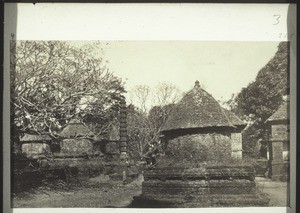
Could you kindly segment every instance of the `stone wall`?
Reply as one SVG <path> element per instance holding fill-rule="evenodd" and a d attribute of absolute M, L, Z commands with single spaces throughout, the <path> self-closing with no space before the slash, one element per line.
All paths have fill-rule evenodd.
<path fill-rule="evenodd" d="M 231 154 L 232 158 L 238 159 L 242 159 L 242 134 L 240 133 L 231 133 L 231 146 L 232 152 Z"/>
<path fill-rule="evenodd" d="M 273 123 L 271 127 L 271 137 L 269 141 L 269 177 L 273 180 L 278 180 L 285 181 L 289 179 L 289 125 L 286 124 L 288 123 L 281 122 Z"/>
<path fill-rule="evenodd" d="M 43 154 L 48 153 L 50 153 L 50 146 L 48 144 L 44 143 L 26 143 L 22 144 L 22 153 L 23 153 L 28 156 L 35 155 Z"/>
<path fill-rule="evenodd" d="M 229 136 L 224 134 L 192 134 L 188 135 L 181 136 L 167 140 L 166 158 L 167 157 L 173 158 L 177 160 L 186 160 L 192 162 L 215 161 L 222 161 L 227 158 L 227 159 L 231 157 L 231 140 Z"/>
<path fill-rule="evenodd" d="M 119 142 L 111 141 L 112 142 L 108 142 L 107 141 L 106 146 L 105 154 L 119 154 L 120 152 L 120 146 Z"/>
<path fill-rule="evenodd" d="M 282 157 L 284 161 L 288 161 L 289 159 L 289 127 L 288 125 L 280 124 L 275 124 L 277 125 L 272 125 L 272 139 L 275 139 L 279 141 L 273 143 L 273 149 L 272 147 L 273 152 L 281 152 L 279 153 L 272 153 L 271 159 L 272 161 L 273 155 L 278 156 L 279 156 L 280 159 Z M 276 160 L 278 160 L 277 158 Z"/>
<path fill-rule="evenodd" d="M 93 150 L 93 145 L 91 141 L 87 139 L 63 139 L 65 140 L 61 141 L 61 152 L 64 153 L 85 153 L 89 152 Z"/>
<path fill-rule="evenodd" d="M 278 138 L 287 140 L 289 137 L 288 125 L 284 124 L 275 124 L 277 125 L 272 125 L 271 129 L 272 133 L 272 138 Z"/>
<path fill-rule="evenodd" d="M 205 207 L 232 206 L 236 207 L 241 206 L 264 206 L 268 205 L 269 199 L 263 195 L 257 192 L 254 180 L 254 171 L 252 167 L 240 166 L 211 166 L 190 169 L 166 167 L 164 168 L 155 168 L 151 170 L 146 170 L 144 174 L 145 181 L 142 184 L 142 195 L 134 197 L 133 207 L 139 207 Z"/>
<path fill-rule="evenodd" d="M 289 179 L 289 161 L 269 161 L 269 176 L 272 180 L 277 181 L 288 181 Z"/>

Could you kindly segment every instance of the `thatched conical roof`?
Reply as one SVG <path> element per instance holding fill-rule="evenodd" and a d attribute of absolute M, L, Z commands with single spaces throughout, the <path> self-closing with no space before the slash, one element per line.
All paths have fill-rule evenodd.
<path fill-rule="evenodd" d="M 76 119 L 72 119 L 65 128 L 61 131 L 60 136 L 66 138 L 70 138 L 86 136 L 93 136 L 94 134 L 90 131 L 88 127 L 87 127 L 82 123 L 78 120 Z"/>
<path fill-rule="evenodd" d="M 224 108 L 223 109 L 227 117 L 234 126 L 243 128 L 246 127 L 247 124 L 245 123 L 238 117 L 232 112 Z"/>
<path fill-rule="evenodd" d="M 284 102 L 286 103 L 283 103 L 275 113 L 267 119 L 267 122 L 284 121 L 288 121 L 289 120 L 288 111 L 288 102 Z"/>
<path fill-rule="evenodd" d="M 198 81 L 196 81 L 194 88 L 187 93 L 174 107 L 170 114 L 170 115 L 162 129 L 162 132 L 173 130 L 188 129 L 194 128 L 217 127 L 236 127 L 242 125 L 246 125 L 238 118 L 232 113 L 227 110 L 223 109 L 215 99 L 211 95 L 201 88 Z"/>

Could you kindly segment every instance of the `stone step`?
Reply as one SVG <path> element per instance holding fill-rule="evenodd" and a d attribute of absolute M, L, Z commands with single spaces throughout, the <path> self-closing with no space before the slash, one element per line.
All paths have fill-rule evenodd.
<path fill-rule="evenodd" d="M 151 187 L 155 188 L 164 187 L 209 187 L 214 187 L 218 188 L 223 187 L 221 188 L 236 187 L 255 187 L 256 185 L 254 181 L 246 180 L 235 179 L 231 180 L 185 180 L 187 181 L 179 180 L 168 180 L 164 181 L 156 180 L 150 180 L 144 181 L 142 186 L 145 187 Z"/>
<path fill-rule="evenodd" d="M 145 180 L 155 179 L 160 180 L 178 180 L 193 179 L 197 180 L 216 179 L 231 179 L 229 178 L 236 179 L 243 179 L 254 180 L 255 178 L 254 173 L 250 172 L 226 172 L 228 173 L 220 172 L 201 172 L 197 173 L 197 172 L 193 173 L 175 172 L 160 172 L 156 171 L 150 172 L 148 171 L 144 173 Z"/>
<path fill-rule="evenodd" d="M 154 195 L 143 195 L 134 197 L 136 207 L 140 206 L 149 205 L 150 208 L 152 204 L 157 207 L 209 207 L 224 206 L 222 207 L 230 206 L 234 207 L 245 206 L 267 206 L 269 202 L 268 198 L 264 196 L 252 195 L 242 194 L 244 195 L 203 195 L 199 196 L 179 195 L 174 195 L 170 196 L 153 194 Z"/>

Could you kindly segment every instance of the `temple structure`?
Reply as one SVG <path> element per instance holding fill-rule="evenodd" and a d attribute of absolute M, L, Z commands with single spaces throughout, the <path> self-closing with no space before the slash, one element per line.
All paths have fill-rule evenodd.
<path fill-rule="evenodd" d="M 25 134 L 20 140 L 21 145 L 22 153 L 28 157 L 35 157 L 46 154 L 51 152 L 50 148 L 50 144 L 52 140 L 50 136 L 46 135 L 32 134 Z"/>
<path fill-rule="evenodd" d="M 289 103 L 288 101 L 284 102 L 279 108 L 272 116 L 268 118 L 266 123 L 270 133 L 268 144 L 269 171 L 269 177 L 273 180 L 282 180 L 284 181 L 288 179 L 289 167 L 289 121 L 288 111 Z"/>
<path fill-rule="evenodd" d="M 127 155 L 127 111 L 125 97 L 121 97 L 120 106 L 120 130 L 119 128 L 120 134 L 120 158 L 124 160 L 126 160 L 128 156 Z"/>
<path fill-rule="evenodd" d="M 179 145 L 185 146 L 190 143 L 189 151 L 194 150 L 197 152 L 202 151 L 203 153 L 195 153 L 194 159 L 201 157 L 204 161 L 215 160 L 222 160 L 233 157 L 241 159 L 242 157 L 242 142 L 241 131 L 245 128 L 246 124 L 230 111 L 223 108 L 218 103 L 211 95 L 201 88 L 198 81 L 196 81 L 194 88 L 186 94 L 178 104 L 176 104 L 162 130 L 165 142 L 169 145 L 168 153 Z M 174 151 L 174 157 L 181 152 Z M 200 146 L 206 147 L 202 149 L 196 149 Z M 217 145 L 219 149 L 218 153 L 215 149 Z M 220 154 L 220 157 L 215 156 Z"/>
<path fill-rule="evenodd" d="M 238 136 L 246 125 L 232 113 L 222 108 L 216 100 L 211 95 L 201 88 L 197 80 L 194 87 L 174 107 L 169 116 L 162 130 L 163 138 L 163 142 L 165 146 L 165 156 L 158 159 L 157 166 L 149 170 L 145 171 L 144 178 L 145 180 L 142 185 L 142 195 L 133 198 L 136 206 L 180 207 L 199 207 L 222 206 L 251 206 L 255 205 L 262 206 L 268 204 L 268 199 L 256 193 L 254 178 L 254 167 L 238 164 L 234 158 L 240 158 L 242 141 L 240 136 Z"/>
<path fill-rule="evenodd" d="M 65 128 L 61 131 L 60 135 L 63 139 L 60 143 L 60 152 L 65 153 L 75 153 L 73 154 L 86 153 L 91 152 L 93 149 L 93 143 L 91 139 L 88 138 L 95 136 L 94 135 L 83 123 L 76 119 L 72 119 Z"/>

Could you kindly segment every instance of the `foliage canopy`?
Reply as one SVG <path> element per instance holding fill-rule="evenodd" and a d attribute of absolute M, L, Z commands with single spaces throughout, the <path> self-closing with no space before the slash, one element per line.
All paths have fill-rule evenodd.
<path fill-rule="evenodd" d="M 285 96 L 289 94 L 289 42 L 282 42 L 278 45 L 278 49 L 274 56 L 258 73 L 256 79 L 243 89 L 241 91 L 236 97 L 229 101 L 232 111 L 249 123 L 249 127 L 244 131 L 243 138 L 243 146 L 246 153 L 251 156 L 257 156 L 257 141 L 260 139 L 266 139 L 267 135 L 267 130 L 264 123 L 279 107 L 283 102 Z"/>
<path fill-rule="evenodd" d="M 112 74 L 105 65 L 103 59 L 95 54 L 94 50 L 99 46 L 99 44 L 77 47 L 68 42 L 54 41 L 19 41 L 11 43 L 11 119 L 12 135 L 16 139 L 24 133 L 28 133 L 32 132 L 40 134 L 48 134 L 55 138 L 59 136 L 59 131 L 73 118 L 78 118 L 85 123 L 91 126 L 97 135 L 104 132 L 109 123 L 118 112 L 117 106 L 121 96 L 125 91 L 121 80 Z"/>

